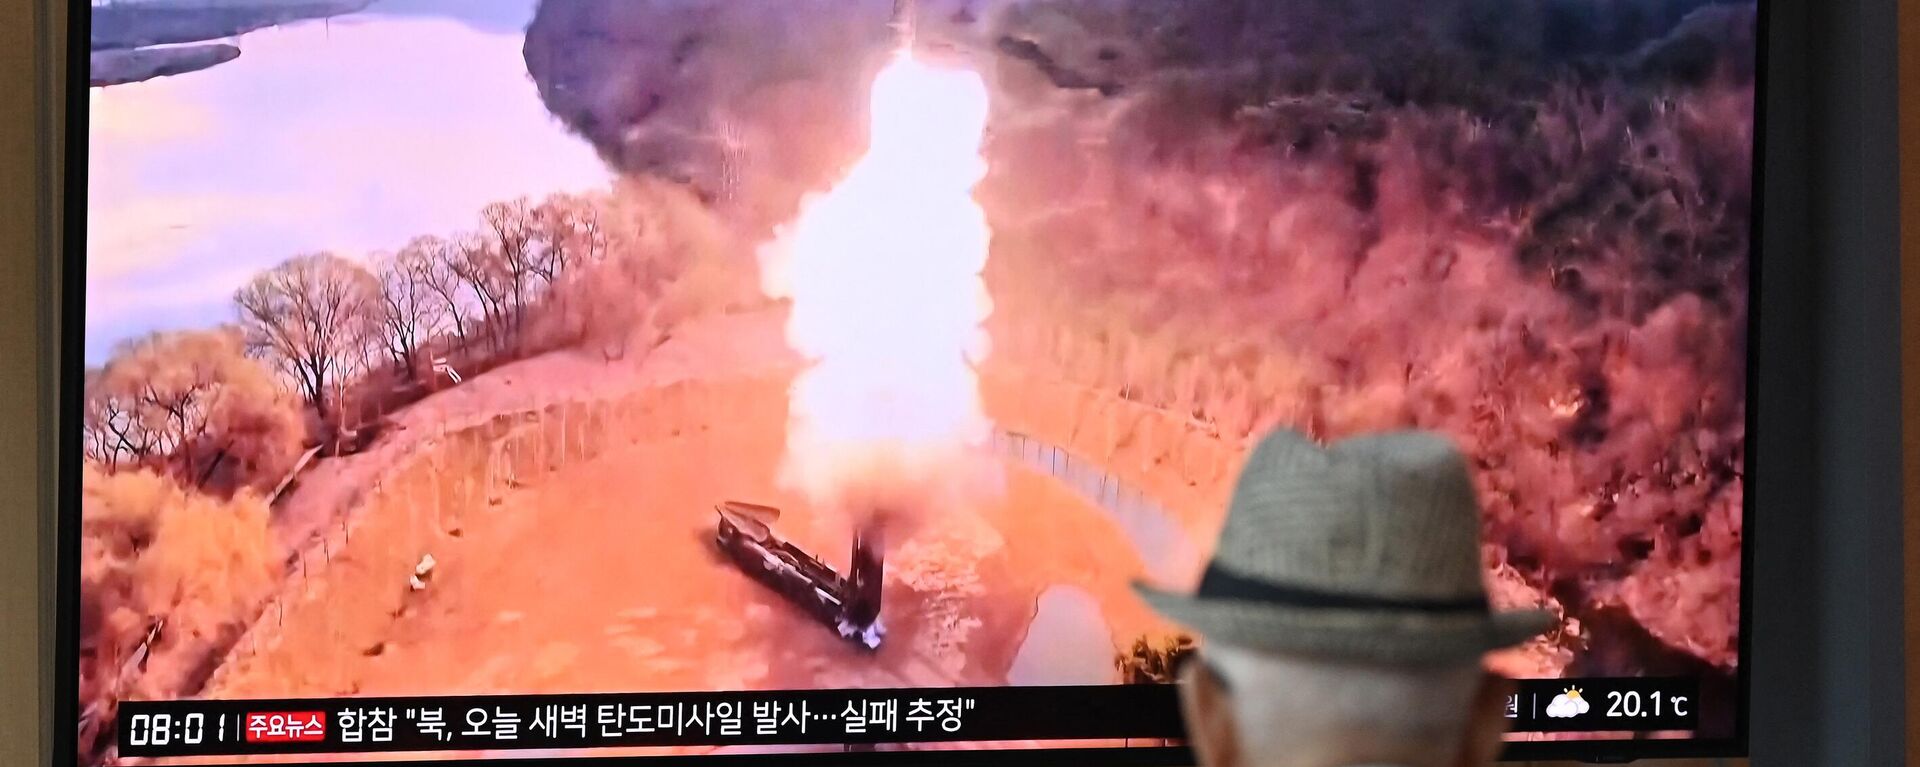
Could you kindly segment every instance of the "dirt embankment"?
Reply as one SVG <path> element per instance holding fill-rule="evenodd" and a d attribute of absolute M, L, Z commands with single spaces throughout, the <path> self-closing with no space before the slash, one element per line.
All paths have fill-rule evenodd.
<path fill-rule="evenodd" d="M 328 529 L 305 554 L 284 588 L 209 683 L 207 693 L 215 697 L 354 693 L 354 684 L 337 676 L 345 657 L 380 655 L 389 626 L 406 611 L 413 594 L 406 579 L 423 557 L 467 534 L 469 526 L 500 523 L 492 518 L 509 492 L 574 462 L 591 461 L 616 440 L 653 439 L 701 427 L 707 414 L 690 400 L 712 394 L 710 385 L 682 382 L 609 401 L 564 401 L 534 410 L 499 414 L 478 424 L 421 440 L 411 453 L 382 468 L 335 529 Z M 573 556 L 568 551 L 517 552 L 528 559 Z"/>
<path fill-rule="evenodd" d="M 1030 435 L 1093 459 L 1114 477 L 1158 502 L 1199 546 L 1203 554 L 1210 552 L 1224 522 L 1226 506 L 1240 466 L 1252 445 L 1253 435 L 1227 436 L 1232 431 L 1214 423 L 1064 380 L 1059 376 L 1005 361 L 991 367 L 981 384 L 990 412 L 1005 431 Z M 1544 638 L 1491 658 L 1495 668 L 1513 677 L 1553 677 L 1565 673 L 1586 642 L 1577 623 L 1565 624 Z M 1565 607 L 1501 561 L 1496 547 L 1486 549 L 1490 598 L 1500 608 L 1542 608 L 1565 616 Z M 1191 586 L 1200 573 L 1195 569 L 1186 585 Z"/>
<path fill-rule="evenodd" d="M 252 654 L 229 665 L 211 692 L 222 696 L 425 694 L 622 690 L 1002 685 L 1024 642 L 1039 594 L 1062 584 L 1092 597 L 1108 639 L 1080 649 L 1104 657 L 1132 637 L 1172 630 L 1133 596 L 1128 585 L 1145 570 L 1116 524 L 1056 480 L 1013 468 L 998 499 L 918 532 L 889 556 L 889 642 L 876 657 L 856 651 L 720 561 L 709 545 L 714 498 L 741 497 L 772 502 L 790 510 L 781 527 L 834 563 L 842 559 L 813 540 L 805 506 L 773 485 L 782 444 L 786 378 L 686 381 L 608 402 L 507 417 L 423 445 L 416 466 L 397 466 L 368 496 L 350 540 L 325 569 L 316 568 L 282 620 L 262 624 Z M 410 593 L 404 579 L 423 550 L 439 562 L 428 589 Z"/>
<path fill-rule="evenodd" d="M 1232 480 L 1247 448 L 1237 440 L 1229 441 L 1211 432 L 1204 423 L 1080 385 L 997 365 L 982 378 L 982 391 L 988 411 L 1004 430 L 1033 436 L 1094 460 L 1114 475 L 1166 506 L 1195 539 L 1211 541 L 1224 521 L 1224 511 Z"/>
<path fill-rule="evenodd" d="M 1067 583 L 1098 595 L 1116 646 L 1143 633 L 1168 630 L 1127 589 L 1146 569 L 1115 524 L 1054 480 L 1011 470 L 1002 499 L 968 518 L 909 540 L 890 560 L 890 578 L 917 615 L 895 627 L 891 642 L 915 648 L 924 658 L 878 676 L 823 665 L 809 654 L 838 659 L 839 649 L 803 643 L 766 651 L 802 672 L 710 658 L 695 644 L 730 646 L 783 606 L 778 601 L 747 608 L 744 624 L 719 609 L 758 592 L 714 594 L 693 585 L 721 572 L 701 536 L 713 499 L 745 496 L 805 508 L 773 485 L 784 417 L 784 378 L 678 383 L 611 401 L 557 405 L 539 412 L 511 414 L 422 442 L 412 457 L 392 465 L 363 495 L 344 529 L 322 539 L 321 553 L 297 573 L 208 686 L 207 695 L 222 697 L 575 689 L 623 689 L 618 672 L 580 679 L 567 672 L 584 658 L 551 642 L 555 626 L 580 621 L 585 632 L 615 631 L 616 647 L 647 657 L 646 689 L 716 689 L 769 685 L 1002 683 L 1040 590 Z M 533 593 L 581 592 L 600 602 L 554 597 L 552 603 L 588 604 L 589 617 L 541 614 L 540 606 L 513 608 L 507 590 Z M 470 578 L 487 578 L 500 602 L 452 614 L 440 595 Z M 653 574 L 602 572 L 560 575 L 575 563 L 644 563 Z M 426 554 L 435 554 L 438 570 L 426 592 L 409 591 L 406 578 Z M 542 672 L 502 660 L 502 647 L 527 647 Z M 812 546 L 803 512 L 782 529 Z M 617 631 L 602 624 L 609 610 L 630 625 Z M 441 644 L 428 639 L 455 635 L 485 639 Z M 736 679 L 709 678 L 721 668 L 747 675 Z M 554 527 L 586 527 L 569 535 Z M 842 556 L 821 548 L 830 563 Z"/>

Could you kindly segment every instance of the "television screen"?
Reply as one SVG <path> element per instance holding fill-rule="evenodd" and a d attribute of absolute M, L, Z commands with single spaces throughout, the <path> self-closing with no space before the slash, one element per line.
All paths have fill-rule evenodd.
<path fill-rule="evenodd" d="M 1467 454 L 1484 512 L 1484 578 L 1495 606 L 1551 611 L 1553 630 L 1487 662 L 1520 684 L 1507 703 L 1512 757 L 1734 754 L 1744 751 L 1744 566 L 1758 8 L 1706 0 L 1107 0 L 97 0 L 74 22 L 90 88 L 74 102 L 73 209 L 85 239 L 72 249 L 66 463 L 62 746 L 79 766 L 774 754 L 789 762 L 1175 763 L 1185 758 L 1172 670 L 1206 640 L 1149 610 L 1132 584 L 1192 587 L 1210 556 L 1239 464 L 1257 437 L 1283 427 L 1323 440 L 1404 427 L 1444 432 Z"/>

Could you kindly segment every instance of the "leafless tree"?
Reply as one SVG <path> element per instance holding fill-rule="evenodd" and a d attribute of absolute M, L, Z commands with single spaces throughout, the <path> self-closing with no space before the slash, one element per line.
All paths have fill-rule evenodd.
<path fill-rule="evenodd" d="M 432 256 L 424 250 L 408 247 L 395 254 L 377 257 L 375 261 L 380 290 L 378 308 L 381 340 L 387 353 L 410 380 L 419 377 L 420 350 L 446 330 L 449 321 L 448 308 L 425 281 L 433 272 Z"/>
<path fill-rule="evenodd" d="M 599 206 L 595 200 L 577 195 L 556 194 L 545 199 L 532 210 L 532 272 L 550 287 L 558 285 L 572 270 L 601 262 L 605 257 L 609 243 L 607 233 L 601 224 Z"/>
<path fill-rule="evenodd" d="M 296 401 L 275 382 L 271 373 L 245 354 L 239 329 L 227 327 L 211 330 L 155 333 L 120 345 L 103 367 L 87 376 L 83 422 L 83 447 L 88 458 L 108 471 L 141 466 L 170 474 L 187 487 L 206 487 L 217 475 L 222 491 L 279 478 L 305 436 Z"/>
<path fill-rule="evenodd" d="M 465 286 L 478 303 L 484 332 L 497 351 L 509 328 L 513 289 L 510 273 L 497 249 L 492 248 L 486 238 L 476 233 L 455 237 L 448 262 L 453 273 Z"/>
<path fill-rule="evenodd" d="M 471 303 L 458 269 L 461 251 L 454 242 L 441 237 L 423 236 L 412 240 L 403 247 L 397 260 L 403 268 L 408 270 L 413 281 L 432 301 L 438 304 L 445 320 L 450 323 L 457 340 L 464 346 L 468 338 L 468 327 L 472 310 Z"/>
<path fill-rule="evenodd" d="M 82 425 L 83 455 L 111 471 L 125 464 L 140 462 L 156 452 L 155 435 L 144 427 L 146 421 L 134 414 L 136 392 L 128 390 L 118 376 L 109 376 L 105 368 L 88 371 L 84 385 L 85 390 Z"/>
<path fill-rule="evenodd" d="M 339 392 L 356 362 L 376 334 L 380 288 L 378 280 L 359 264 L 328 252 L 297 256 L 257 276 L 234 295 L 249 350 L 273 362 L 293 380 L 324 423 L 333 424 Z"/>
<path fill-rule="evenodd" d="M 480 236 L 485 248 L 491 252 L 498 272 L 495 277 L 502 292 L 506 320 L 516 337 L 525 320 L 526 308 L 531 302 L 536 258 L 534 243 L 533 210 L 525 197 L 508 202 L 497 202 L 486 205 L 481 212 L 482 224 Z"/>

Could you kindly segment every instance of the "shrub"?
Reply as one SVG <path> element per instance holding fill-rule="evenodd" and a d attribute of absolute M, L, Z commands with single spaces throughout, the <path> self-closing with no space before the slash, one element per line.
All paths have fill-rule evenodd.
<path fill-rule="evenodd" d="M 89 464 L 83 469 L 80 633 L 80 702 L 96 726 L 82 732 L 82 753 L 92 750 L 103 733 L 109 733 L 119 699 L 190 695 L 202 683 L 208 658 L 233 640 L 266 599 L 281 573 L 281 558 L 269 527 L 268 508 L 256 493 L 244 490 L 227 499 L 185 489 L 174 479 L 146 468 L 107 472 Z"/>
<path fill-rule="evenodd" d="M 1124 684 L 1169 684 L 1174 682 L 1181 664 L 1188 660 L 1196 650 L 1197 644 L 1192 636 L 1183 633 L 1160 637 L 1157 643 L 1146 636 L 1137 638 L 1129 650 L 1116 655 L 1115 663 Z"/>

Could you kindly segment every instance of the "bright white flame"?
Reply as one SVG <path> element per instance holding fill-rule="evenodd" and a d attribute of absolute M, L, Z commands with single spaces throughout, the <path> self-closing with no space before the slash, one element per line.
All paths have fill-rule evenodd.
<path fill-rule="evenodd" d="M 971 190 L 987 170 L 980 152 L 989 107 L 986 87 L 976 72 L 932 67 L 901 52 L 878 75 L 872 88 L 870 148 L 836 187 L 803 203 L 801 214 L 761 251 L 763 287 L 770 296 L 791 298 L 787 342 L 813 363 L 794 382 L 783 479 L 818 502 L 835 501 L 851 477 L 888 465 L 890 472 L 934 470 L 957 450 L 983 442 L 989 434 L 973 367 L 987 352 L 982 323 L 992 309 L 981 276 L 988 252 L 989 229 Z"/>

